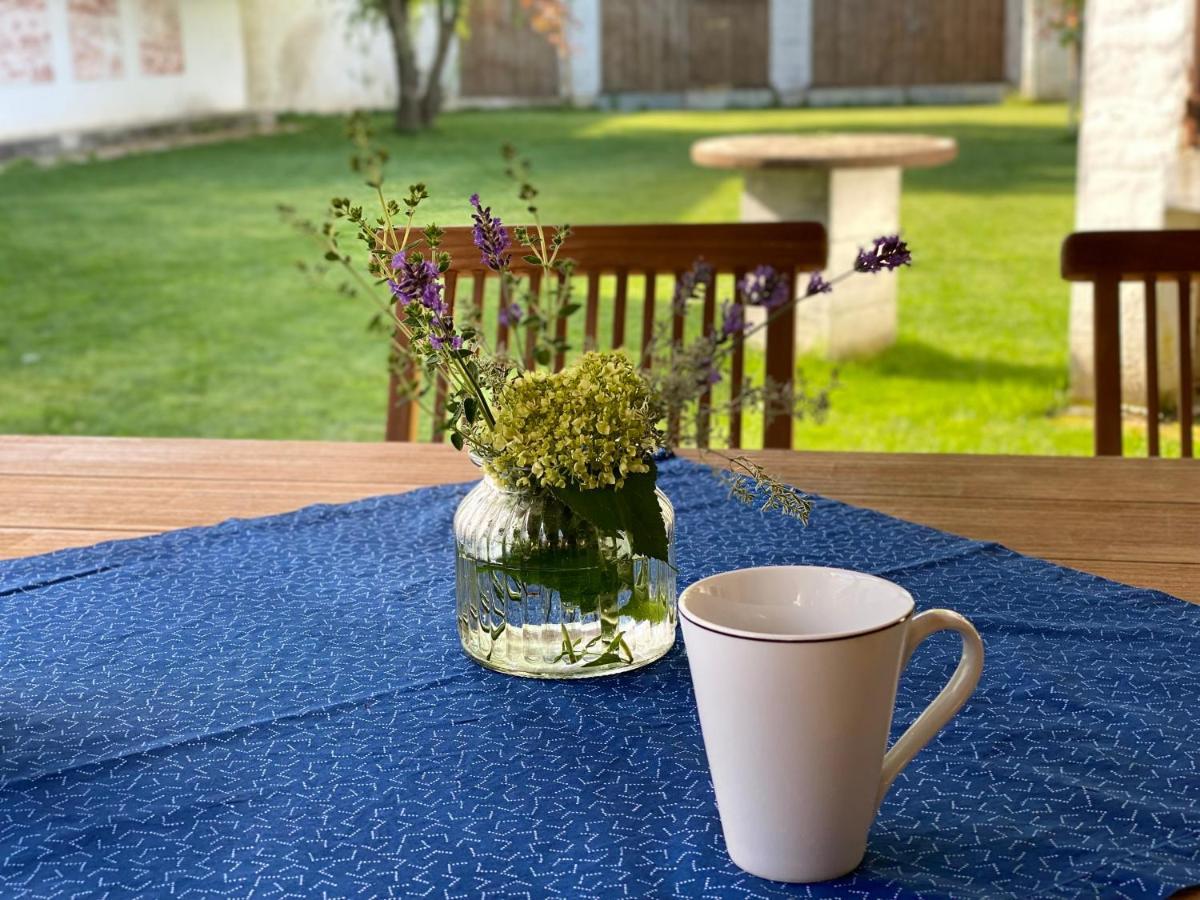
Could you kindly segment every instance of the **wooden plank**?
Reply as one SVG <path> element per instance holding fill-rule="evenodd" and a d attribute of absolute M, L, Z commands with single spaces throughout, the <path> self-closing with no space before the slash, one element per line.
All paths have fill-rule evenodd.
<path fill-rule="evenodd" d="M 1160 455 L 1159 365 L 1158 360 L 1157 315 L 1157 281 L 1152 278 L 1146 278 L 1144 282 L 1145 357 L 1146 371 L 1146 413 L 1148 444 L 1148 453 L 1152 458 Z"/>
<path fill-rule="evenodd" d="M 1061 275 L 1068 281 L 1090 281 L 1102 274 L 1119 279 L 1140 279 L 1147 275 L 1156 275 L 1161 280 L 1175 277 L 1178 272 L 1200 272 L 1200 230 L 1145 230 L 1135 231 L 1076 232 L 1066 237 L 1061 250 Z"/>
<path fill-rule="evenodd" d="M 0 477 L 23 475 L 148 478 L 282 481 L 317 481 L 327 483 L 375 483 L 396 479 L 408 470 L 420 472 L 427 483 L 469 479 L 477 471 L 464 454 L 448 448 L 417 444 L 154 438 L 26 436 L 0 435 Z M 1099 504 L 1121 497 L 1169 504 L 1200 505 L 1200 465 L 1177 459 L 1011 456 L 959 454 L 850 453 L 773 450 L 744 451 L 783 479 L 829 496 L 840 486 L 852 487 L 859 495 L 1001 499 L 1079 500 Z"/>
<path fill-rule="evenodd" d="M 1178 315 L 1179 369 L 1180 373 L 1179 394 L 1179 418 L 1181 433 L 1181 455 L 1185 458 L 1193 457 L 1193 408 L 1195 389 L 1195 381 L 1193 375 L 1192 321 L 1190 312 L 1191 280 L 1188 275 L 1180 275 L 1177 280 L 1178 302 Z"/>
<path fill-rule="evenodd" d="M 1096 455 L 1122 455 L 1120 330 L 1119 309 L 1119 282 L 1114 276 L 1103 276 L 1095 282 L 1093 298 L 1093 359 L 1095 394 L 1094 403 L 1094 446 Z"/>
<path fill-rule="evenodd" d="M 366 496 L 400 493 L 430 482 L 411 462 L 404 476 L 389 480 L 345 482 L 223 479 L 184 482 L 171 478 L 24 476 L 6 478 L 0 486 L 0 528 L 76 528 L 154 531 L 218 521 L 225 518 L 274 514 L 314 503 L 340 503 Z M 975 497 L 889 496 L 843 484 L 823 493 L 828 496 L 969 537 L 997 541 L 1020 551 L 1042 556 L 1101 556 L 1111 560 L 1194 563 L 1200 551 L 1200 504 L 1147 503 L 1136 499 L 1111 499 L 1105 506 L 1105 516 L 1097 516 L 1095 505 L 1087 501 L 995 498 L 985 501 Z M 469 470 L 450 480 L 466 480 L 479 475 Z"/>
<path fill-rule="evenodd" d="M 464 455 L 444 446 L 412 444 L 353 444 L 175 439 L 72 438 L 0 436 L 0 556 L 15 556 L 128 535 L 286 511 L 313 503 L 339 502 L 431 484 L 472 480 L 479 473 Z M 1199 600 L 1200 532 L 1200 466 L 1186 460 L 853 454 L 758 451 L 747 453 L 779 477 L 812 491 L 977 539 L 997 541 L 1022 552 Z"/>
<path fill-rule="evenodd" d="M 877 0 L 812 0 L 813 37 L 812 82 L 815 87 L 903 87 L 923 85 L 1004 82 L 1005 0 L 898 0 L 882 15 Z"/>
<path fill-rule="evenodd" d="M 467 36 L 458 54 L 460 70 L 460 93 L 466 97 L 485 97 L 551 99 L 559 95 L 559 62 L 557 52 L 547 39 L 533 30 L 528 15 L 516 0 L 473 0 L 469 5 Z"/>

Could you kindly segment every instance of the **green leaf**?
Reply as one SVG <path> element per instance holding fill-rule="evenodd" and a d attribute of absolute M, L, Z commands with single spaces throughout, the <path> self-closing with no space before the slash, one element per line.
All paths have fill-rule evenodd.
<path fill-rule="evenodd" d="M 567 303 L 558 310 L 558 318 L 566 318 L 578 311 L 581 307 L 581 304 L 575 303 Z"/>
<path fill-rule="evenodd" d="M 624 531 L 628 536 L 632 551 L 636 554 L 666 561 L 668 557 L 668 544 L 665 525 L 655 492 L 656 468 L 652 461 L 648 472 L 628 475 L 621 489 L 580 490 L 575 488 L 553 488 L 554 495 L 575 513 L 590 522 L 601 532 L 611 535 Z"/>
<path fill-rule="evenodd" d="M 522 257 L 523 261 L 531 265 L 537 266 L 541 266 L 541 260 L 538 256 L 531 254 Z"/>
<path fill-rule="evenodd" d="M 461 451 L 464 446 L 464 439 L 461 433 L 455 430 L 451 435 L 451 442 L 457 451 Z"/>
<path fill-rule="evenodd" d="M 471 396 L 467 396 L 464 400 L 463 410 L 463 414 L 468 424 L 474 424 L 477 412 L 477 402 L 475 398 Z"/>
<path fill-rule="evenodd" d="M 527 553 L 513 555 L 495 563 L 480 563 L 478 570 L 528 585 L 536 585 L 559 592 L 563 606 L 577 608 L 583 616 L 597 611 L 604 600 L 615 602 L 621 591 L 633 588 L 623 577 L 622 568 L 603 554 L 595 546 L 539 548 Z"/>

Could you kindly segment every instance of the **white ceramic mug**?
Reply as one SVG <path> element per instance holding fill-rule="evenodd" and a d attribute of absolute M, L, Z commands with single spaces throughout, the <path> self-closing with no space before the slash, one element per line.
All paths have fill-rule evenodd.
<path fill-rule="evenodd" d="M 978 634 L 965 617 L 943 609 L 914 613 L 914 598 L 900 586 L 875 576 L 840 569 L 798 566 L 754 568 L 724 573 L 700 580 L 682 592 L 679 608 L 702 730 L 727 848 L 735 864 L 755 875 L 777 881 L 810 882 L 836 878 L 854 869 L 862 859 L 875 812 L 897 774 L 964 704 L 980 679 L 984 653 Z M 948 629 L 960 633 L 963 649 L 959 665 L 945 687 L 889 751 L 886 747 L 899 677 L 913 651 L 929 634 Z"/>

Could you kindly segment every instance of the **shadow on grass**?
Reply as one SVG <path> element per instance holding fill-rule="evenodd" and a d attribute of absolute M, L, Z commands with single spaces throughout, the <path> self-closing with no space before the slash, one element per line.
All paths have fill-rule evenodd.
<path fill-rule="evenodd" d="M 848 363 L 845 368 L 867 369 L 879 375 L 942 383 L 1009 382 L 1023 382 L 1037 386 L 1060 388 L 1066 386 L 1066 374 L 1060 366 L 1017 362 L 987 358 L 957 356 L 927 342 L 903 337 L 893 346 L 875 357 Z"/>

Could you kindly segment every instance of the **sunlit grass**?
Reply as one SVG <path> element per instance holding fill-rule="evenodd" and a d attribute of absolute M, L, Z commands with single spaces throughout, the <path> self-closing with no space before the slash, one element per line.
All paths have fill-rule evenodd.
<path fill-rule="evenodd" d="M 374 439 L 382 435 L 385 393 L 384 348 L 365 328 L 369 311 L 304 280 L 292 265 L 311 251 L 279 222 L 274 210 L 281 201 L 316 214 L 333 194 L 366 195 L 348 171 L 340 121 L 308 118 L 296 133 L 47 170 L 18 165 L 0 173 L 0 432 Z M 389 138 L 396 186 L 423 179 L 434 193 L 427 215 L 444 225 L 467 222 L 466 195 L 477 190 L 505 216 L 520 219 L 497 155 L 499 143 L 511 140 L 533 158 L 544 212 L 550 221 L 605 222 L 736 221 L 739 185 L 736 173 L 699 169 L 688 161 L 688 145 L 704 135 L 748 131 L 883 130 L 929 132 L 957 137 L 961 156 L 952 166 L 906 173 L 902 218 L 918 263 L 902 274 L 900 340 L 879 357 L 840 364 L 832 413 L 824 424 L 800 423 L 798 446 L 853 449 L 1087 454 L 1091 445 L 1089 421 L 1058 416 L 1065 403 L 1068 293 L 1057 272 L 1058 245 L 1072 226 L 1075 151 L 1062 107 L 1011 104 L 993 107 L 616 113 L 536 111 L 449 114 L 431 134 Z M 801 363 L 814 384 L 831 377 L 832 365 L 812 358 Z"/>

